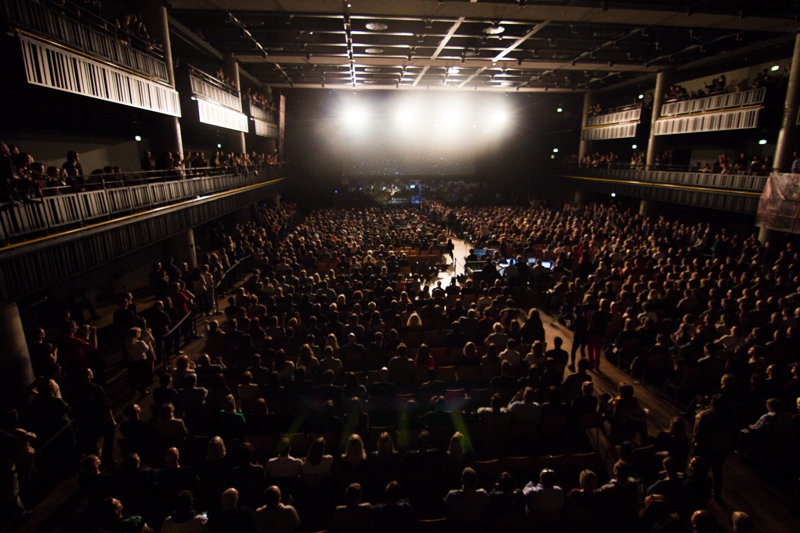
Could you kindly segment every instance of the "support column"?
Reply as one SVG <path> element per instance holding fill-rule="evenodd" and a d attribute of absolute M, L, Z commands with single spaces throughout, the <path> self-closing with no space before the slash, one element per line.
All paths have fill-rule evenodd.
<path fill-rule="evenodd" d="M 655 165 L 655 161 L 661 150 L 663 145 L 661 137 L 655 135 L 655 126 L 656 120 L 660 117 L 665 94 L 672 82 L 673 69 L 666 69 L 658 72 L 656 81 L 650 127 L 650 131 L 646 159 L 646 166 L 648 170 Z"/>
<path fill-rule="evenodd" d="M 762 245 L 770 242 L 774 243 L 781 239 L 781 232 L 763 227 L 759 227 L 758 240 Z"/>
<path fill-rule="evenodd" d="M 238 61 L 236 59 L 232 54 L 225 57 L 224 68 L 226 75 L 233 80 L 235 87 L 240 94 L 240 101 L 241 99 L 241 89 L 239 67 Z M 246 153 L 246 149 L 245 132 L 237 132 L 232 135 L 234 136 L 233 145 L 234 150 L 237 154 Z"/>
<path fill-rule="evenodd" d="M 790 172 L 794 157 L 793 153 L 797 151 L 798 131 L 797 121 L 800 104 L 800 32 L 796 37 L 791 67 L 786 94 L 782 127 L 779 133 L 773 164 L 773 168 L 781 172 Z"/>
<path fill-rule="evenodd" d="M 143 4 L 143 19 L 150 35 L 162 48 L 168 81 L 172 88 L 176 89 L 174 69 L 171 51 L 168 16 L 165 3 L 160 0 L 146 0 Z M 153 154 L 158 160 L 159 151 L 167 150 L 173 152 L 177 151 L 183 160 L 183 151 L 182 138 L 179 117 L 163 117 L 165 122 L 163 127 L 159 128 L 156 141 L 161 145 Z"/>
<path fill-rule="evenodd" d="M 0 405 L 19 406 L 26 404 L 28 399 L 26 388 L 34 381 L 34 377 L 24 331 L 17 304 L 13 302 L 6 304 L 0 305 L 0 337 L 3 343 L 3 348 L 0 352 L 0 364 L 3 370 L 0 374 Z"/>
<path fill-rule="evenodd" d="M 189 269 L 192 270 L 198 266 L 193 229 L 189 229 L 174 236 L 167 241 L 167 247 L 168 254 L 173 256 L 176 264 L 188 263 Z"/>
<path fill-rule="evenodd" d="M 579 164 L 582 159 L 590 153 L 591 147 L 591 141 L 585 140 L 583 138 L 584 132 L 587 126 L 589 112 L 596 102 L 596 92 L 593 90 L 587 90 L 584 96 L 582 119 L 581 126 L 581 136 L 579 148 L 578 160 Z"/>
<path fill-rule="evenodd" d="M 639 215 L 645 217 L 650 217 L 654 215 L 657 211 L 655 202 L 648 200 L 640 200 L 639 209 Z"/>

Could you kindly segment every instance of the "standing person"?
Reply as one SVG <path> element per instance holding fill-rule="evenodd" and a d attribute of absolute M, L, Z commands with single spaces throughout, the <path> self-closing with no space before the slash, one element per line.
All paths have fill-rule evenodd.
<path fill-rule="evenodd" d="M 80 382 L 70 390 L 69 402 L 74 420 L 76 438 L 80 453 L 91 454 L 97 454 L 97 445 L 99 438 L 103 438 L 102 452 L 101 456 L 103 464 L 111 464 L 113 451 L 116 422 L 104 389 L 92 382 L 94 376 L 91 369 L 85 368 L 82 373 Z"/>
<path fill-rule="evenodd" d="M 588 328 L 588 351 L 592 370 L 597 371 L 599 370 L 601 356 L 607 333 L 608 326 L 611 321 L 610 306 L 608 299 L 601 299 L 599 309 L 592 313 Z"/>
<path fill-rule="evenodd" d="M 134 395 L 137 387 L 139 387 L 142 399 L 148 394 L 147 388 L 151 381 L 152 373 L 152 366 L 155 356 L 150 345 L 142 339 L 142 329 L 138 327 L 132 327 L 128 331 L 125 341 L 125 349 L 128 366 L 129 382 L 131 386 L 131 394 Z"/>
<path fill-rule="evenodd" d="M 576 308 L 576 313 L 575 317 L 570 324 L 569 328 L 573 333 L 573 340 L 570 355 L 570 363 L 569 367 L 570 371 L 575 372 L 576 354 L 579 348 L 582 360 L 586 358 L 586 348 L 589 337 L 588 329 L 589 323 L 583 307 L 579 305 Z"/>
<path fill-rule="evenodd" d="M 696 419 L 694 429 L 694 454 L 706 460 L 711 469 L 713 478 L 714 497 L 718 502 L 722 500 L 723 476 L 723 465 L 726 458 L 734 450 L 734 443 L 731 429 L 727 426 L 725 418 L 718 413 L 719 397 L 714 396 L 708 409 L 699 414 Z"/>
<path fill-rule="evenodd" d="M 164 309 L 164 303 L 158 299 L 152 308 L 150 317 L 151 329 L 154 339 L 155 353 L 156 361 L 160 363 L 164 362 L 166 368 L 169 364 L 169 346 L 167 346 L 167 351 L 166 358 L 163 357 L 164 346 L 165 342 L 169 342 L 166 338 L 166 336 L 172 326 L 172 321 L 169 314 Z"/>

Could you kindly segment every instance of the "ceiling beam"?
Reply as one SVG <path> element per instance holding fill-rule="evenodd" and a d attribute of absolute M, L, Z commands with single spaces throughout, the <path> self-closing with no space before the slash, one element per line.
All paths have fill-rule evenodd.
<path fill-rule="evenodd" d="M 436 60 L 439 54 L 445 47 L 460 26 L 464 19 L 464 17 L 459 17 L 451 26 L 448 32 L 440 42 L 437 48 L 432 55 L 430 59 L 432 60 Z M 417 86 L 430 67 L 426 65 L 415 80 L 412 86 Z"/>
<path fill-rule="evenodd" d="M 494 65 L 491 58 L 483 59 L 469 58 L 464 60 L 444 59 L 416 58 L 409 61 L 405 58 L 373 56 L 354 58 L 355 65 L 365 66 L 411 67 L 446 68 L 450 67 L 477 68 L 496 66 L 498 68 L 512 68 L 516 70 L 542 70 L 581 71 L 590 70 L 612 72 L 657 72 L 658 67 L 631 63 L 615 63 L 610 67 L 607 62 L 592 60 L 578 61 L 574 64 L 560 60 L 546 60 L 524 59 L 521 64 L 516 60 L 503 58 Z M 275 62 L 283 64 L 307 64 L 342 66 L 349 66 L 349 59 L 346 55 L 336 56 L 311 56 L 310 60 L 303 56 L 270 54 L 266 60 L 260 55 L 248 54 L 235 56 L 243 63 L 271 63 Z"/>
<path fill-rule="evenodd" d="M 502 4 L 492 3 L 442 2 L 438 0 L 352 0 L 352 6 L 349 11 L 352 15 L 367 15 L 377 17 L 403 17 L 435 19 L 464 17 L 471 20 L 495 21 L 500 20 L 534 22 L 544 20 L 567 23 L 613 24 L 647 26 L 651 25 L 692 28 L 714 28 L 724 30 L 751 31 L 767 31 L 795 33 L 800 25 L 792 18 L 785 18 L 760 16 L 756 10 L 741 18 L 738 11 L 732 9 L 730 14 L 716 14 L 699 12 L 689 15 L 685 9 L 659 5 L 652 9 L 620 8 L 609 6 L 604 10 L 599 1 L 592 5 L 563 6 L 559 5 L 533 5 L 521 8 L 515 3 Z M 257 13 L 269 12 L 305 14 L 328 14 L 341 15 L 341 1 L 323 0 L 311 2 L 307 0 L 218 0 L 203 2 L 195 0 L 169 0 L 173 10 L 224 10 Z"/>
<path fill-rule="evenodd" d="M 533 92 L 542 93 L 546 92 L 565 93 L 581 93 L 586 91 L 580 90 L 547 88 L 485 87 L 468 87 L 458 88 L 451 86 L 417 86 L 401 85 L 397 87 L 394 85 L 358 85 L 354 87 L 348 83 L 340 84 L 331 84 L 327 81 L 323 88 L 320 83 L 294 83 L 291 87 L 295 88 L 314 89 L 364 90 L 369 91 L 375 90 L 410 91 L 414 91 L 465 92 L 470 91 L 499 93 L 522 92 L 530 93 Z M 275 83 L 270 86 L 275 88 L 290 87 L 289 84 Z"/>
<path fill-rule="evenodd" d="M 527 40 L 546 27 L 550 23 L 549 19 L 536 25 L 535 27 L 522 37 L 518 39 L 510 46 L 498 54 L 494 59 L 495 62 L 499 61 L 507 55 L 518 47 Z"/>
<path fill-rule="evenodd" d="M 475 78 L 484 72 L 489 67 L 480 67 L 476 72 L 471 75 L 465 80 L 458 85 L 459 88 L 463 88 L 465 86 Z"/>

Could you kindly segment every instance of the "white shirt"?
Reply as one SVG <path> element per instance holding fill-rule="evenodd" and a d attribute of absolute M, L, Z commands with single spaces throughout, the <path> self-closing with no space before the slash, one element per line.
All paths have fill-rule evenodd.
<path fill-rule="evenodd" d="M 525 496 L 527 501 L 528 512 L 543 512 L 547 513 L 561 510 L 564 503 L 564 494 L 562 489 L 558 486 L 547 488 L 539 484 L 534 485 L 532 481 L 522 490 Z"/>
<path fill-rule="evenodd" d="M 265 470 L 268 478 L 287 478 L 300 476 L 302 472 L 303 461 L 299 459 L 288 456 L 281 456 L 270 459 L 267 463 Z"/>
<path fill-rule="evenodd" d="M 164 533 L 203 533 L 207 532 L 207 518 L 201 515 L 198 515 L 182 523 L 176 523 L 172 521 L 172 517 L 167 518 L 162 525 L 161 532 Z"/>

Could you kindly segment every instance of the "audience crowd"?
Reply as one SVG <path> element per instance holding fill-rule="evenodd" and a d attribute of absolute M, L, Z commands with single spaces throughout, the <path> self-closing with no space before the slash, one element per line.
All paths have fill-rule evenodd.
<path fill-rule="evenodd" d="M 145 178 L 160 177 L 167 179 L 179 179 L 200 175 L 209 175 L 216 171 L 239 171 L 250 169 L 272 168 L 278 165 L 277 154 L 256 153 L 236 155 L 232 152 L 215 151 L 209 161 L 203 152 L 186 152 L 184 159 L 178 152 L 165 152 L 155 161 L 147 150 L 141 160 L 141 172 L 128 175 L 118 166 L 108 166 L 85 173 L 81 163 L 80 154 L 70 150 L 62 167 L 48 166 L 36 161 L 32 155 L 21 151 L 17 146 L 0 143 L 0 201 L 27 202 L 39 200 L 43 197 L 102 188 L 115 187 L 141 183 Z"/>
<path fill-rule="evenodd" d="M 155 265 L 149 279 L 156 301 L 151 310 L 138 310 L 124 297 L 113 323 L 126 355 L 132 387 L 143 399 L 126 406 L 119 424 L 92 367 L 102 366 L 95 330 L 68 320 L 54 344 L 40 331 L 29 346 L 36 376 L 34 401 L 20 413 L 5 411 L 0 442 L 8 449 L 34 449 L 56 439 L 37 460 L 49 460 L 67 470 L 80 458 L 82 502 L 68 526 L 80 531 L 282 531 L 330 529 L 336 531 L 401 531 L 438 525 L 458 531 L 566 527 L 576 531 L 718 531 L 718 525 L 705 508 L 710 498 L 722 499 L 722 463 L 736 449 L 778 476 L 797 460 L 800 359 L 795 349 L 800 313 L 800 255 L 790 245 L 782 250 L 710 225 L 642 217 L 604 205 L 566 206 L 560 209 L 452 207 L 432 201 L 419 207 L 327 209 L 299 216 L 291 206 L 255 208 L 252 222 L 217 228 L 210 237 L 213 247 L 193 273 L 169 260 Z M 666 429 L 652 431 L 634 385 L 622 382 L 614 395 L 596 395 L 595 383 L 602 356 L 638 378 L 666 388 L 685 409 L 693 430 L 678 416 Z M 485 250 L 484 268 L 447 286 L 431 286 L 411 274 L 415 251 L 442 249 L 453 234 Z M 162 335 L 192 311 L 206 316 L 207 328 L 201 356 L 179 355 L 173 362 Z M 212 314 L 208 291 L 231 263 L 247 254 L 255 257 L 255 271 L 228 297 L 223 318 Z M 583 430 L 599 427 L 620 450 L 610 479 L 590 448 Z M 535 294 L 574 333 L 570 353 L 559 338 L 546 339 L 541 312 L 525 304 Z M 23 453 L 4 465 L 7 480 L 28 480 Z M 147 389 L 154 363 L 166 368 L 152 394 Z M 113 462 L 114 434 L 119 430 L 121 459 Z M 193 341 L 192 331 L 178 331 L 178 344 Z M 518 260 L 500 273 L 498 263 Z M 733 518 L 745 525 L 750 518 L 740 513 Z M 23 511 L 16 492 L 10 500 Z"/>

